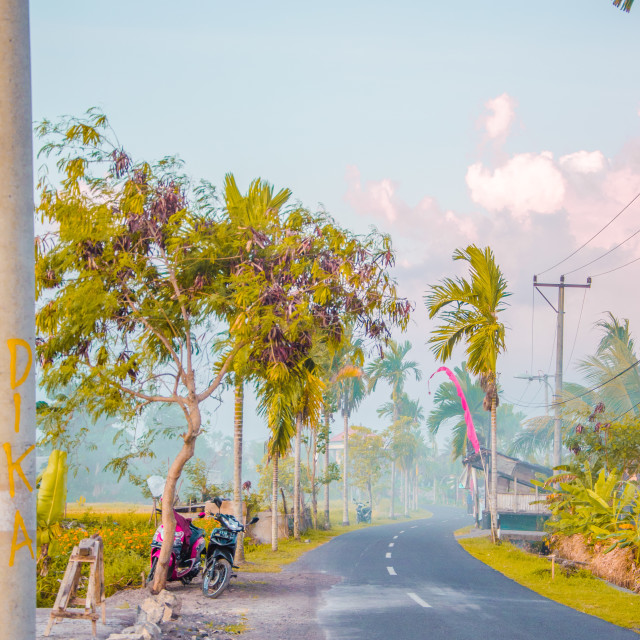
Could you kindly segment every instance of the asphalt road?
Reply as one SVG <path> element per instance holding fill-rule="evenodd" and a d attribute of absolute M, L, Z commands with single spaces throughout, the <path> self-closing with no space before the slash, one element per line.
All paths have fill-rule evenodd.
<path fill-rule="evenodd" d="M 452 532 L 470 523 L 470 517 L 458 509 L 433 507 L 433 518 L 416 521 L 399 521 L 393 524 L 369 528 L 343 535 L 308 553 L 290 568 L 295 571 L 326 573 L 341 577 L 342 581 L 327 591 L 317 614 L 319 623 L 329 640 L 403 640 L 407 639 L 454 640 L 638 640 L 637 634 L 551 601 L 521 586 L 467 554 L 454 539 Z"/>

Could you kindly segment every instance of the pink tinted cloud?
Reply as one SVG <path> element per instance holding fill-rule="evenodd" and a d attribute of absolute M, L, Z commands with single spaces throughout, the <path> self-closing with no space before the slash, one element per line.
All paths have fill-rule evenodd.
<path fill-rule="evenodd" d="M 565 193 L 564 179 L 554 162 L 552 153 L 546 151 L 538 154 L 527 153 L 514 155 L 503 165 L 491 170 L 479 162 L 472 165 L 467 170 L 466 181 L 471 193 L 472 200 L 489 211 L 496 212 L 507 210 L 516 218 L 525 221 L 530 213 L 552 214 L 561 208 Z"/>
<path fill-rule="evenodd" d="M 482 119 L 482 124 L 489 139 L 503 139 L 507 136 L 515 119 L 515 113 L 516 101 L 505 92 L 495 98 L 489 100 L 484 104 L 489 112 Z"/>
<path fill-rule="evenodd" d="M 402 199 L 397 192 L 399 186 L 397 182 L 387 178 L 362 182 L 359 169 L 355 166 L 348 166 L 346 174 L 347 188 L 345 199 L 356 213 L 364 217 L 375 219 L 383 231 L 393 232 L 394 238 L 404 238 L 403 245 L 406 249 L 402 258 L 405 266 L 414 262 L 411 254 L 418 253 L 423 254 L 425 247 L 436 239 L 455 238 L 458 244 L 473 242 L 476 235 L 476 227 L 471 219 L 458 215 L 452 211 L 443 211 L 433 197 L 425 196 L 416 205 L 411 205 Z"/>
<path fill-rule="evenodd" d="M 528 228 L 534 215 L 566 215 L 570 233 L 578 243 L 587 240 L 637 194 L 640 189 L 640 167 L 629 160 L 629 154 L 621 154 L 618 158 L 607 159 L 601 151 L 580 150 L 560 157 L 556 160 L 551 152 L 515 154 L 496 167 L 488 167 L 479 161 L 469 167 L 465 178 L 472 200 L 490 212 L 506 212 Z M 594 247 L 609 247 L 627 237 L 637 218 L 629 213 L 592 241 Z"/>

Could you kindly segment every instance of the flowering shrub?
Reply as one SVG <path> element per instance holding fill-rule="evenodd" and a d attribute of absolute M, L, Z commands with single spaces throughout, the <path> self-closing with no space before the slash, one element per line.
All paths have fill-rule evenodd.
<path fill-rule="evenodd" d="M 51 559 L 47 576 L 37 576 L 37 607 L 52 607 L 72 550 L 81 540 L 94 534 L 98 534 L 102 537 L 104 545 L 105 579 L 105 589 L 107 597 L 122 589 L 142 586 L 141 572 L 149 573 L 150 543 L 156 527 L 148 515 L 131 513 L 103 515 L 89 510 L 73 521 L 64 521 L 61 535 L 56 540 L 50 552 Z M 215 523 L 213 518 L 204 518 L 193 523 L 206 530 L 208 536 Z M 88 576 L 88 565 L 86 571 Z"/>

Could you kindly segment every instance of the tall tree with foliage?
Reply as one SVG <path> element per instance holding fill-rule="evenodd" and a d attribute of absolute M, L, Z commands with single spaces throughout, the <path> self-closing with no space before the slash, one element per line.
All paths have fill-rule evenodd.
<path fill-rule="evenodd" d="M 419 400 L 413 400 L 403 391 L 397 403 L 390 402 L 383 405 L 378 409 L 378 415 L 382 417 L 390 417 L 395 419 L 386 431 L 389 451 L 389 455 L 395 462 L 402 474 L 402 498 L 404 510 L 404 515 L 408 517 L 410 477 L 415 460 L 424 443 L 419 429 L 425 420 L 424 412 Z"/>
<path fill-rule="evenodd" d="M 254 233 L 268 233 L 274 219 L 289 200 L 291 193 L 289 189 L 283 189 L 274 194 L 274 190 L 271 185 L 261 180 L 253 180 L 246 194 L 241 193 L 233 174 L 226 174 L 224 184 L 224 207 L 227 220 L 239 228 L 251 228 Z M 249 349 L 245 349 L 234 361 L 234 463 L 233 486 L 235 515 L 239 520 L 243 517 L 242 494 L 242 443 L 243 421 L 244 387 L 246 380 L 251 378 L 252 372 L 251 361 L 246 357 Z M 237 546 L 235 560 L 237 564 L 244 562 L 244 547 L 242 543 L 243 535 L 239 533 L 239 542 Z M 235 322 L 236 315 L 230 307 L 228 315 L 230 323 Z"/>
<path fill-rule="evenodd" d="M 314 431 L 320 422 L 323 400 L 324 383 L 316 374 L 317 368 L 310 358 L 302 369 L 294 393 L 294 407 L 296 427 L 294 453 L 294 496 L 293 501 L 294 527 L 294 538 L 299 540 L 301 532 L 302 505 L 301 490 L 301 452 L 302 430 L 305 426 Z"/>
<path fill-rule="evenodd" d="M 342 317 L 352 316 L 365 333 L 377 339 L 388 334 L 387 322 L 406 324 L 411 305 L 397 296 L 395 283 L 386 270 L 394 262 L 389 238 L 375 233 L 360 238 L 341 228 L 326 214 L 314 214 L 296 205 L 285 211 L 270 209 L 269 225 L 261 230 L 237 225 L 218 204 L 215 190 L 209 183 L 191 184 L 178 161 L 169 157 L 153 164 L 135 160 L 121 148 L 103 115 L 91 111 L 85 119 L 67 118 L 58 123 L 43 122 L 37 132 L 45 139 L 42 154 L 56 157 L 61 183 L 55 184 L 44 173 L 40 181 L 38 212 L 51 231 L 39 239 L 36 259 L 38 355 L 42 365 L 42 386 L 49 396 L 73 383 L 77 389 L 62 411 L 72 412 L 82 406 L 93 417 L 118 414 L 122 420 L 132 419 L 152 403 L 176 404 L 182 410 L 186 425 L 182 445 L 170 467 L 165 488 L 165 504 L 173 504 L 177 482 L 185 463 L 192 457 L 202 423 L 201 404 L 218 389 L 239 350 L 249 348 L 248 359 L 262 367 L 268 379 L 287 379 L 288 370 L 308 357 L 315 328 L 320 326 L 336 345 L 341 341 Z M 165 540 L 152 590 L 164 587 L 175 526 L 172 509 L 163 509 Z M 221 334 L 215 320 L 230 328 Z"/>
<path fill-rule="evenodd" d="M 507 290 L 507 282 L 495 259 L 493 252 L 489 247 L 482 249 L 472 244 L 464 249 L 456 249 L 452 259 L 468 262 L 469 280 L 460 277 L 443 279 L 441 284 L 431 285 L 425 300 L 430 319 L 437 318 L 443 322 L 432 331 L 428 342 L 432 345 L 432 351 L 438 360 L 445 362 L 451 357 L 454 349 L 460 342 L 465 341 L 468 367 L 471 374 L 479 376 L 482 388 L 485 393 L 485 409 L 491 411 L 491 506 L 492 538 L 496 540 L 497 526 L 497 442 L 496 414 L 498 402 L 497 361 L 498 355 L 505 350 L 505 328 L 498 315 L 505 309 L 505 298 L 510 295 Z"/>
<path fill-rule="evenodd" d="M 382 435 L 362 426 L 352 426 L 351 431 L 351 441 L 350 445 L 353 456 L 353 460 L 350 471 L 352 483 L 360 490 L 367 493 L 370 505 L 373 512 L 374 501 L 373 490 L 381 478 L 386 460 L 386 454 Z"/>
<path fill-rule="evenodd" d="M 393 407 L 392 426 L 396 424 L 400 417 L 400 405 L 405 382 L 411 373 L 417 381 L 421 380 L 422 374 L 416 361 L 405 359 L 412 345 L 408 340 L 401 344 L 391 340 L 388 346 L 377 359 L 367 365 L 366 370 L 369 382 L 369 390 L 374 391 L 379 381 L 384 381 L 391 387 L 391 399 Z M 394 504 L 395 496 L 395 476 L 396 458 L 391 456 L 391 486 L 390 517 L 395 518 Z M 393 442 L 391 446 L 393 450 Z"/>

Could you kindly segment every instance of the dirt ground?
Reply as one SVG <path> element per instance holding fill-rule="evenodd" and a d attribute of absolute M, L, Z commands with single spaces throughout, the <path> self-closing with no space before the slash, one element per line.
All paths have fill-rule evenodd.
<path fill-rule="evenodd" d="M 256 640 L 260 639 L 279 640 L 325 640 L 316 620 L 316 614 L 323 591 L 335 584 L 336 578 L 322 574 L 308 574 L 287 570 L 280 573 L 239 573 L 225 593 L 217 599 L 209 600 L 202 595 L 200 579 L 187 586 L 170 582 L 167 589 L 181 598 L 182 611 L 179 617 L 162 625 L 163 639 L 182 640 L 229 639 Z M 98 622 L 98 639 L 103 640 L 134 622 L 137 607 L 149 594 L 145 588 L 119 592 L 107 600 L 107 627 Z M 49 639 L 88 640 L 92 637 L 90 622 L 65 620 L 53 626 Z M 41 640 L 49 617 L 49 609 L 39 609 L 37 621 L 37 639 Z"/>

